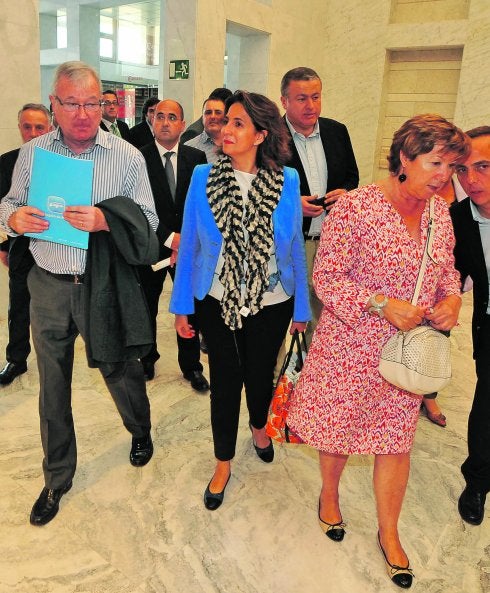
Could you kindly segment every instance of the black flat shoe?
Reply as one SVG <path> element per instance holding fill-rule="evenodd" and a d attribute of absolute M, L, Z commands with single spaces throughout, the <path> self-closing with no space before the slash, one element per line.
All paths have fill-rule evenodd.
<path fill-rule="evenodd" d="M 320 526 L 322 530 L 329 539 L 336 542 L 341 542 L 345 535 L 345 530 L 346 524 L 342 521 L 335 524 L 331 524 L 322 520 L 320 516 L 320 503 L 319 501 L 318 510 L 318 518 Z"/>
<path fill-rule="evenodd" d="M 268 447 L 262 448 L 258 447 L 255 442 L 253 436 L 253 432 L 251 423 L 249 421 L 249 427 L 252 433 L 252 441 L 257 455 L 260 459 L 266 463 L 271 463 L 274 458 L 274 450 L 272 440 L 271 438 Z"/>
<path fill-rule="evenodd" d="M 379 547 L 383 555 L 388 576 L 392 581 L 393 583 L 402 588 L 406 588 L 407 589 L 411 587 L 414 575 L 412 570 L 410 568 L 408 563 L 406 567 L 402 567 L 395 565 L 391 564 L 388 560 L 380 541 L 380 536 L 378 531 L 377 539 Z"/>
<path fill-rule="evenodd" d="M 130 453 L 130 462 L 133 466 L 140 467 L 144 466 L 149 462 L 152 457 L 153 453 L 153 445 L 150 433 L 144 437 L 138 438 L 133 437 L 132 441 L 132 445 Z"/>
<path fill-rule="evenodd" d="M 209 488 L 212 480 L 209 483 L 204 493 L 204 504 L 207 509 L 212 511 L 218 509 L 221 505 L 223 501 L 224 497 L 225 490 L 230 479 L 231 472 L 221 492 L 216 493 L 212 493 Z"/>
<path fill-rule="evenodd" d="M 35 526 L 41 526 L 46 524 L 52 520 L 56 515 L 58 513 L 60 500 L 64 494 L 70 490 L 72 486 L 72 481 L 71 481 L 60 489 L 49 489 L 45 487 L 41 492 L 31 511 L 30 518 L 30 523 Z"/>
<path fill-rule="evenodd" d="M 7 362 L 4 368 L 0 372 L 0 385 L 8 385 L 13 382 L 16 377 L 26 372 L 27 370 L 27 363 L 22 363 Z"/>
<path fill-rule="evenodd" d="M 469 486 L 466 486 L 461 495 L 458 501 L 458 508 L 460 515 L 464 521 L 473 525 L 479 525 L 482 523 L 484 516 L 484 507 L 486 499 L 486 493 L 477 490 Z"/>
<path fill-rule="evenodd" d="M 192 388 L 199 392 L 204 392 L 209 390 L 209 384 L 202 372 L 198 370 L 188 371 L 183 374 L 184 378 L 191 383 Z"/>

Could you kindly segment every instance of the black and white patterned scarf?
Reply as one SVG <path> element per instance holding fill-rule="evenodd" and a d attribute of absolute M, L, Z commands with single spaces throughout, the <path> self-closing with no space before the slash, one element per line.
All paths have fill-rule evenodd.
<path fill-rule="evenodd" d="M 207 193 L 208 201 L 217 225 L 223 237 L 223 252 L 224 262 L 219 278 L 224 288 L 224 295 L 221 302 L 221 314 L 226 325 L 232 330 L 242 328 L 241 310 L 244 305 L 253 316 L 262 308 L 262 297 L 268 286 L 268 264 L 274 239 L 273 232 L 272 214 L 279 201 L 284 181 L 283 170 L 259 169 L 248 193 L 248 200 L 245 204 L 228 155 L 223 155 L 211 168 L 207 184 Z M 242 297 L 241 282 L 245 281 L 246 291 Z M 244 228 L 248 233 L 248 241 L 245 240 Z"/>

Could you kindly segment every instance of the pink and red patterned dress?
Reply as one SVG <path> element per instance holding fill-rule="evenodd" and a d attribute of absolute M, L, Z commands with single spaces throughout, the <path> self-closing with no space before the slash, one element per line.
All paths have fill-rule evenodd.
<path fill-rule="evenodd" d="M 421 247 L 410 236 L 402 218 L 376 185 L 367 185 L 342 196 L 325 220 L 313 274 L 313 281 L 317 294 L 324 306 L 303 370 L 291 401 L 288 416 L 288 425 L 308 444 L 321 451 L 337 454 L 396 454 L 410 451 L 415 433 L 421 397 L 399 389 L 385 381 L 378 372 L 380 352 L 387 339 L 397 331 L 388 321 L 367 313 L 364 308 L 372 293 L 382 293 L 390 297 L 410 301 L 413 293 L 427 234 L 429 203 L 425 208 L 421 222 Z M 447 206 L 442 198 L 437 197 L 435 207 L 436 228 L 433 246 L 433 260 L 428 262 L 418 303 L 423 308 L 429 307 L 450 294 L 460 294 L 460 282 L 453 258 L 454 236 Z"/>

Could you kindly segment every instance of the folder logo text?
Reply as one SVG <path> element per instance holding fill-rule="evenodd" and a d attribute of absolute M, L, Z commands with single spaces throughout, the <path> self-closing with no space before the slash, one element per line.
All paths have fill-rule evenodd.
<path fill-rule="evenodd" d="M 65 208 L 65 201 L 63 198 L 56 196 L 48 196 L 47 201 L 47 209 L 54 214 L 59 214 L 64 212 Z"/>

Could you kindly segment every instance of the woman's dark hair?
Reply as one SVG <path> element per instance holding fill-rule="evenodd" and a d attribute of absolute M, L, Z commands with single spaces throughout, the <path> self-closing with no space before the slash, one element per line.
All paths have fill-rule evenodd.
<path fill-rule="evenodd" d="M 236 103 L 240 103 L 250 117 L 255 128 L 259 132 L 264 131 L 268 132 L 263 142 L 258 145 L 257 156 L 257 166 L 261 168 L 266 168 L 277 170 L 282 166 L 288 162 L 291 156 L 289 145 L 290 138 L 284 121 L 280 114 L 278 107 L 275 103 L 263 95 L 251 92 L 237 90 L 231 97 L 226 100 L 225 112 L 227 113 L 232 105 Z"/>
<path fill-rule="evenodd" d="M 399 130 L 395 132 L 389 154 L 387 158 L 390 172 L 394 175 L 398 174 L 402 168 L 400 157 L 400 151 L 412 162 L 418 155 L 431 152 L 435 145 L 441 145 L 444 153 L 454 153 L 458 155 L 457 161 L 465 160 L 471 149 L 468 139 L 462 130 L 438 114 L 421 114 L 413 117 L 405 122 Z"/>

